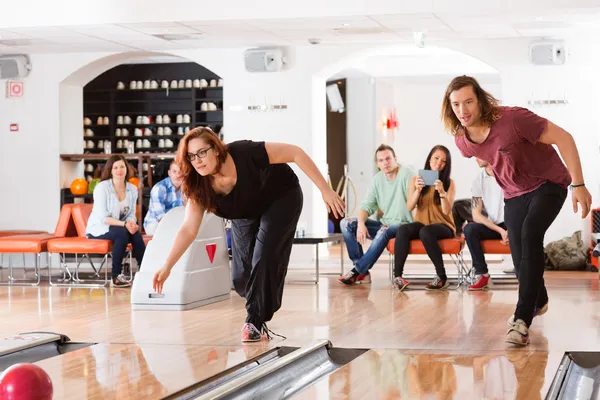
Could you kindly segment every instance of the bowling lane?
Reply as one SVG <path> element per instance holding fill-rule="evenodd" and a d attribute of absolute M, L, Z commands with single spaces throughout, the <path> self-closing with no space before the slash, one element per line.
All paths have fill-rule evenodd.
<path fill-rule="evenodd" d="M 232 347 L 206 347 L 187 345 L 144 345 L 122 344 L 99 344 L 35 363 L 46 371 L 53 382 L 55 399 L 103 399 L 156 399 L 176 392 L 268 351 L 267 347 L 260 345 L 252 345 Z"/>
<path fill-rule="evenodd" d="M 442 398 L 447 399 L 481 399 L 485 398 L 531 400 L 542 399 L 548 391 L 564 353 L 521 350 L 511 350 L 472 354 L 442 354 L 434 352 L 419 353 L 413 350 L 407 351 L 392 349 L 380 350 L 373 348 L 342 368 L 324 378 L 297 395 L 294 399 L 338 398 L 351 399 L 377 398 L 398 399 Z"/>

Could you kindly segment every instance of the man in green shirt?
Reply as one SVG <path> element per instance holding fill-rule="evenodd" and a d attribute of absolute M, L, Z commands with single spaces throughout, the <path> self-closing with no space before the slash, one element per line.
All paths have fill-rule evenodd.
<path fill-rule="evenodd" d="M 349 285 L 371 281 L 369 270 L 379 258 L 391 238 L 395 238 L 399 225 L 413 222 L 413 218 L 406 206 L 410 179 L 416 174 L 413 170 L 399 165 L 393 148 L 386 145 L 381 145 L 376 149 L 375 158 L 379 171 L 374 177 L 366 197 L 362 203 L 357 217 L 349 217 L 342 220 L 340 225 L 349 256 L 354 265 L 353 269 L 338 280 L 343 283 Z M 363 253 L 363 246 L 367 238 L 371 238 L 372 242 L 366 253 Z M 379 221 L 367 218 L 371 215 L 381 212 L 382 216 Z"/>

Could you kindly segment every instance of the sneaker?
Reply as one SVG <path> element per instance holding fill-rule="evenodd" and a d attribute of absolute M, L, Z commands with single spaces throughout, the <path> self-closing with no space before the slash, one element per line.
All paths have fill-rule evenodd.
<path fill-rule="evenodd" d="M 526 346 L 529 343 L 528 328 L 523 320 L 519 319 L 510 325 L 510 327 L 507 333 L 506 342 L 522 346 Z"/>
<path fill-rule="evenodd" d="M 395 277 L 393 281 L 393 285 L 397 290 L 401 291 L 409 285 L 409 282 L 403 278 L 401 277 Z"/>
<path fill-rule="evenodd" d="M 113 287 L 129 287 L 132 285 L 131 282 L 129 282 L 125 280 L 123 280 L 122 275 L 118 275 L 120 276 L 114 277 L 112 278 L 111 285 Z"/>
<path fill-rule="evenodd" d="M 249 323 L 245 323 L 242 328 L 242 342 L 254 342 L 261 341 L 262 337 L 261 333 L 253 324 Z"/>
<path fill-rule="evenodd" d="M 514 267 L 511 269 L 507 269 L 503 270 L 503 273 L 508 274 L 516 274 L 516 271 Z"/>
<path fill-rule="evenodd" d="M 536 318 L 534 317 L 540 316 L 544 314 L 548 311 L 548 302 L 546 302 L 546 304 L 540 308 L 535 307 L 533 317 Z M 507 325 L 510 326 L 513 324 L 514 320 L 514 315 L 512 315 L 507 321 Z"/>
<path fill-rule="evenodd" d="M 427 290 L 441 290 L 446 289 L 449 287 L 449 283 L 447 279 L 446 282 L 442 282 L 441 277 L 440 279 L 437 275 L 434 280 L 425 286 L 426 291 Z"/>
<path fill-rule="evenodd" d="M 485 274 L 481 275 L 478 275 L 478 277 L 477 281 L 473 284 L 469 286 L 469 290 L 474 291 L 476 291 L 491 288 L 492 286 L 492 282 L 491 278 L 489 274 Z"/>
<path fill-rule="evenodd" d="M 365 274 L 360 274 L 354 269 L 352 269 L 342 277 L 338 278 L 339 282 L 344 284 L 349 285 L 365 283 L 371 283 L 371 276 L 369 272 Z"/>

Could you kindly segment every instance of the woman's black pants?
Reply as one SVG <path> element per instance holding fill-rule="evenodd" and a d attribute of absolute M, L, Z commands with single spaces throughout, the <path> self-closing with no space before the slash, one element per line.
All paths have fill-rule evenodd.
<path fill-rule="evenodd" d="M 271 203 L 260 217 L 252 219 L 242 219 L 232 220 L 231 229 L 232 264 L 232 275 L 234 287 L 237 293 L 246 299 L 247 323 L 252 323 L 259 331 L 263 324 L 271 320 L 275 312 L 281 307 L 284 284 L 297 225 L 303 205 L 303 195 L 300 186 L 289 191 Z"/>

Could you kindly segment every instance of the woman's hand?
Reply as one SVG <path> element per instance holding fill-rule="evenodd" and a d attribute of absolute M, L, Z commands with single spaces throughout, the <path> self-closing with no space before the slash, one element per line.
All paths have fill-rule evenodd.
<path fill-rule="evenodd" d="M 134 234 L 138 231 L 139 228 L 137 224 L 134 220 L 131 219 L 127 221 L 125 226 L 129 233 L 133 235 Z"/>
<path fill-rule="evenodd" d="M 170 274 L 170 269 L 163 266 L 163 267 L 155 272 L 153 279 L 153 290 L 159 294 L 161 294 L 163 286 L 164 283 L 169 276 Z"/>
<path fill-rule="evenodd" d="M 424 181 L 421 176 L 417 176 L 415 180 L 415 190 L 420 193 L 422 189 L 425 185 Z"/>
<path fill-rule="evenodd" d="M 336 218 L 341 218 L 345 216 L 345 203 L 337 193 L 330 187 L 326 185 L 326 188 L 322 192 L 322 196 L 324 201 L 327 206 L 328 212 L 332 212 Z"/>
<path fill-rule="evenodd" d="M 435 189 L 440 195 L 444 195 L 445 194 L 445 190 L 444 190 L 442 181 L 438 179 L 438 180 L 435 181 L 434 185 Z"/>

